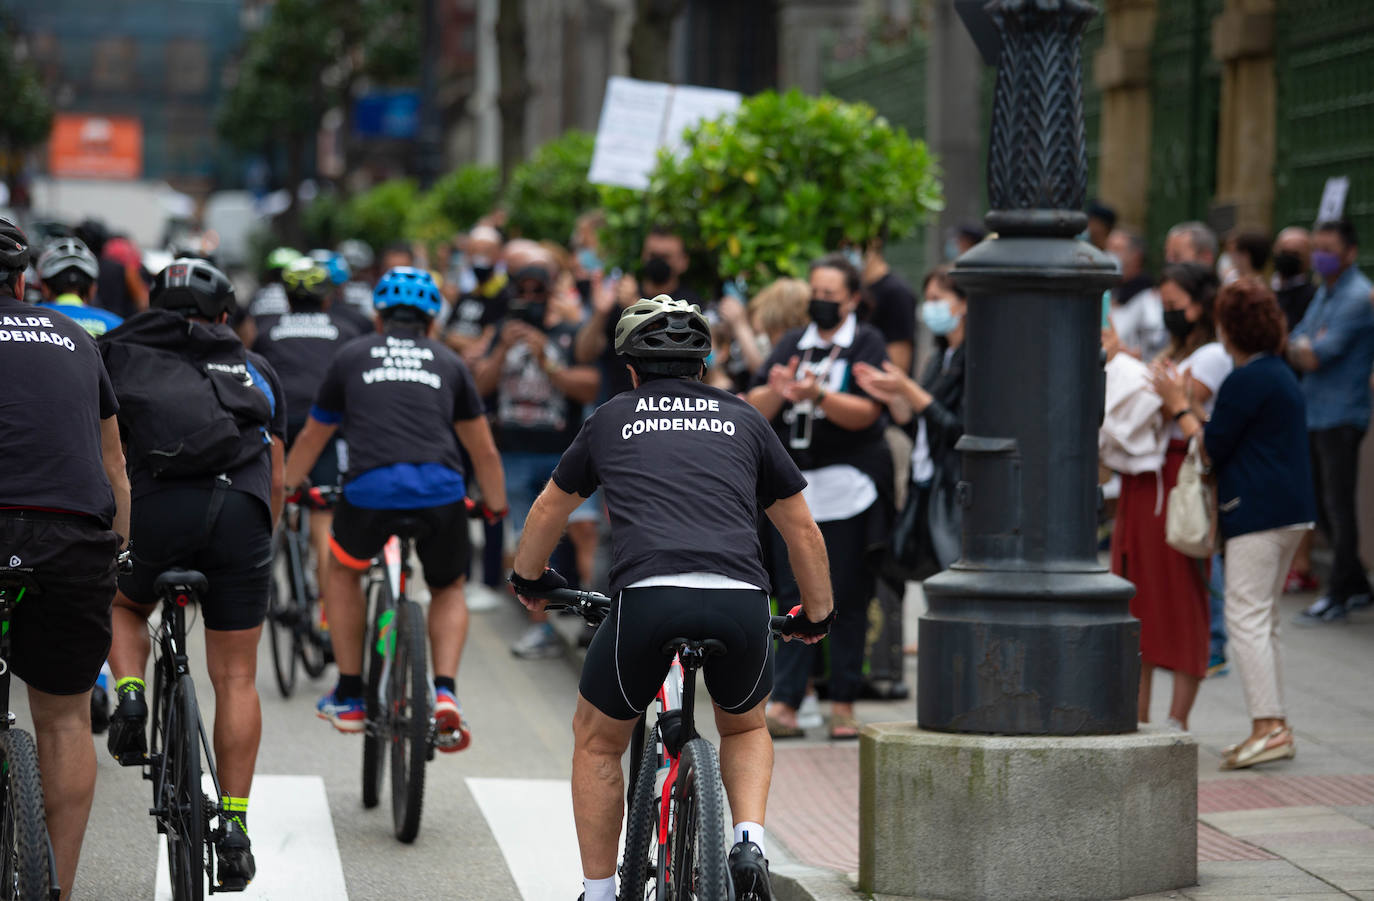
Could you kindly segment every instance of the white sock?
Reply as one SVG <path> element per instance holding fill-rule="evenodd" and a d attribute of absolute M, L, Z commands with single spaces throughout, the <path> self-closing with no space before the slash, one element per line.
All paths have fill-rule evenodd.
<path fill-rule="evenodd" d="M 601 879 L 584 879 L 585 901 L 616 901 L 615 892 L 615 878 L 614 876 Z"/>
<path fill-rule="evenodd" d="M 734 839 L 735 843 L 747 840 L 757 845 L 766 857 L 766 851 L 764 843 L 765 837 L 765 830 L 762 824 L 745 821 L 734 825 Z"/>

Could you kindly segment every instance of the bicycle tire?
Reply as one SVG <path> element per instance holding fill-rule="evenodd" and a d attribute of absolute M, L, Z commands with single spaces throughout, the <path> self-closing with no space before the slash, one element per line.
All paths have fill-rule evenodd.
<path fill-rule="evenodd" d="M 621 896 L 628 901 L 642 901 L 647 898 L 658 898 L 661 886 L 657 885 L 657 852 L 651 859 L 650 848 L 655 847 L 659 821 L 659 796 L 655 793 L 656 773 L 660 760 L 657 738 L 657 729 L 644 729 L 645 736 L 638 764 L 634 769 L 630 804 L 628 813 L 624 854 L 620 872 Z M 646 882 L 655 881 L 654 894 L 645 894 Z"/>
<path fill-rule="evenodd" d="M 329 661 L 326 648 L 329 637 L 319 624 L 321 620 L 320 614 L 322 605 L 318 599 L 308 600 L 301 608 L 304 621 L 298 633 L 299 642 L 298 651 L 302 667 L 311 679 L 317 679 L 324 673 Z"/>
<path fill-rule="evenodd" d="M 378 806 L 380 799 L 383 745 L 386 737 L 380 702 L 380 682 L 384 659 L 377 649 L 378 638 L 376 621 L 381 609 L 390 603 L 390 588 L 384 579 L 371 583 L 366 609 L 372 616 L 366 632 L 365 655 L 367 663 L 365 687 L 366 726 L 363 737 L 362 800 L 364 808 L 371 809 Z"/>
<path fill-rule="evenodd" d="M 289 698 L 293 695 L 296 679 L 296 630 L 292 621 L 294 612 L 281 589 L 274 566 L 272 575 L 269 581 L 268 635 L 276 684 L 283 698 Z M 284 564 L 289 580 L 290 562 Z"/>
<path fill-rule="evenodd" d="M 172 704 L 166 725 L 168 765 L 165 785 L 166 837 L 170 879 L 174 901 L 202 901 L 205 891 L 206 853 L 206 824 L 204 798 L 202 789 L 198 706 L 191 677 L 183 674 L 172 687 Z"/>
<path fill-rule="evenodd" d="M 412 843 L 418 834 L 423 804 L 425 771 L 429 753 L 430 720 L 431 716 L 428 685 L 427 646 L 422 609 L 414 601 L 402 600 L 397 611 L 396 643 L 391 671 L 388 718 L 391 724 L 390 733 L 391 783 L 394 831 L 397 839 L 404 843 Z"/>
<path fill-rule="evenodd" d="M 42 785 L 34 739 L 27 732 L 13 729 L 0 734 L 0 768 L 3 774 L 0 790 L 3 794 L 3 809 L 0 813 L 0 853 L 4 857 L 0 867 L 0 898 L 11 901 L 49 901 L 52 891 L 50 865 L 50 843 L 47 829 Z"/>
<path fill-rule="evenodd" d="M 716 749 L 704 738 L 696 738 L 688 741 L 681 754 L 672 798 L 675 811 L 669 841 L 671 851 L 668 896 L 676 901 L 726 901 L 730 894 L 730 881 L 723 829 L 723 792 Z"/>

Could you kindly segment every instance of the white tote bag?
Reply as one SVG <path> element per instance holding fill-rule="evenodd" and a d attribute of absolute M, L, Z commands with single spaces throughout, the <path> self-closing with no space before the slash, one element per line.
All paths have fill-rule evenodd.
<path fill-rule="evenodd" d="M 1189 444 L 1186 458 L 1180 466 L 1177 483 L 1169 492 L 1166 513 L 1166 541 L 1168 545 L 1186 556 L 1202 559 L 1209 558 L 1215 551 L 1215 502 L 1213 489 L 1203 482 L 1199 439 L 1195 436 Z"/>

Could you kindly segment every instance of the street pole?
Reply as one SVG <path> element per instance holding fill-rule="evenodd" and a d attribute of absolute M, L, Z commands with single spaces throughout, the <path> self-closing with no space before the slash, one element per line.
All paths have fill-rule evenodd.
<path fill-rule="evenodd" d="M 964 459 L 958 498 L 963 508 L 962 557 L 948 571 L 924 583 L 929 610 L 919 624 L 918 721 L 926 730 L 1013 735 L 1079 735 L 1135 732 L 1140 628 L 1127 609 L 1134 588 L 1099 565 L 1097 554 L 1097 433 L 1104 401 L 1100 336 L 1103 292 L 1118 278 L 1113 260 L 1076 237 L 1085 227 L 1086 166 L 1080 57 L 1081 31 L 1096 9 L 1084 0 L 998 0 L 958 5 L 986 61 L 998 66 L 988 156 L 988 229 L 997 235 L 957 259 L 952 278 L 968 295 L 965 435 L 957 446 Z"/>
<path fill-rule="evenodd" d="M 442 170 L 442 133 L 437 88 L 437 71 L 440 39 L 439 26 L 435 16 L 435 0 L 422 0 L 421 13 L 421 50 L 420 115 L 417 155 L 417 168 L 421 187 L 429 188 Z"/>

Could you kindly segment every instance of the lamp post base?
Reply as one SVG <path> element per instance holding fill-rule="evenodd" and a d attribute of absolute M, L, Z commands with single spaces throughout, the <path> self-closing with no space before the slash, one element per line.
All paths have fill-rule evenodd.
<path fill-rule="evenodd" d="M 868 725 L 860 737 L 860 892 L 901 897 L 1022 901 L 1123 898 L 1195 885 L 1197 872 L 1197 744 L 1190 735 L 1148 729 L 1126 735 L 1070 737 L 1013 737 L 940 733 L 921 730 L 914 722 Z"/>

